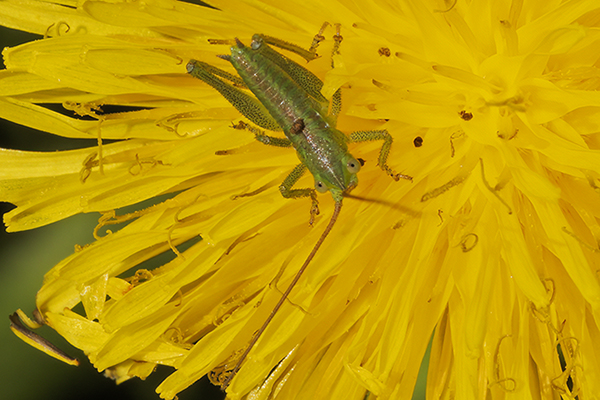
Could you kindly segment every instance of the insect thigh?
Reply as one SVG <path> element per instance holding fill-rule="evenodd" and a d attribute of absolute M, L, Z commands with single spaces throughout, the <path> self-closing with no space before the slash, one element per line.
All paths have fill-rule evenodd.
<path fill-rule="evenodd" d="M 360 142 L 381 140 L 384 142 L 381 148 L 378 161 L 378 166 L 395 180 L 397 181 L 401 178 L 413 181 L 411 176 L 395 173 L 387 164 L 387 160 L 393 141 L 392 137 L 387 130 L 383 130 L 363 131 L 357 131 L 350 134 L 349 138 L 351 142 Z"/>
<path fill-rule="evenodd" d="M 230 84 L 224 82 L 220 79 L 209 69 L 205 68 L 204 63 L 192 59 L 187 65 L 187 70 L 189 74 L 203 81 L 213 87 L 243 115 L 257 125 L 265 129 L 275 131 L 280 131 L 281 127 L 271 116 L 263 104 L 251 96 Z"/>

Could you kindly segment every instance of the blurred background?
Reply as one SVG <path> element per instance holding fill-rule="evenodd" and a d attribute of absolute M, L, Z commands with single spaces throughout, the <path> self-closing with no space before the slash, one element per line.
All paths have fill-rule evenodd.
<path fill-rule="evenodd" d="M 83 353 L 71 346 L 51 329 L 44 327 L 36 331 L 70 355 L 78 358 L 81 363 L 79 367 L 70 366 L 48 356 L 24 343 L 10 331 L 8 316 L 20 308 L 30 316 L 35 307 L 35 297 L 37 290 L 41 287 L 44 274 L 62 259 L 73 253 L 75 244 L 83 245 L 93 241 L 92 231 L 97 223 L 99 213 L 72 216 L 65 220 L 31 231 L 7 233 L 4 224 L 0 224 L 0 390 L 2 399 L 21 400 L 39 399 L 50 400 L 102 399 L 159 400 L 154 390 L 173 369 L 166 367 L 159 368 L 144 381 L 133 379 L 117 386 L 114 381 L 106 378 L 91 365 Z M 20 150 L 53 151 L 95 146 L 96 140 L 75 140 L 63 138 L 28 128 L 0 119 L 0 147 Z M 201 400 L 224 399 L 223 393 L 209 383 L 206 378 L 179 394 L 179 400 Z M 0 27 L 0 49 L 39 39 L 41 36 Z M 0 202 L 0 215 L 14 208 L 11 204 Z"/>
<path fill-rule="evenodd" d="M 155 389 L 172 370 L 168 367 L 159 368 L 145 381 L 134 379 L 118 385 L 94 369 L 82 352 L 72 347 L 51 329 L 44 327 L 36 331 L 72 356 L 77 357 L 82 365 L 78 367 L 70 366 L 48 356 L 24 343 L 10 332 L 8 316 L 20 308 L 30 316 L 35 307 L 35 296 L 42 283 L 44 274 L 58 262 L 72 253 L 76 244 L 83 245 L 93 241 L 92 232 L 100 214 L 77 215 L 51 225 L 25 232 L 7 233 L 4 224 L 0 224 L 0 322 L 0 347 L 0 392 L 5 399 L 20 400 L 40 399 L 49 400 L 103 399 L 158 400 Z M 31 129 L 0 119 L 0 147 L 19 150 L 42 151 L 53 151 L 95 146 L 95 140 L 79 140 L 67 139 Z M 177 396 L 181 400 L 203 400 L 224 399 L 223 393 L 204 378 Z M 0 49 L 42 38 L 40 36 L 0 27 Z M 424 399 L 425 372 L 427 367 L 423 364 L 413 399 L 417 400 Z M 0 215 L 15 207 L 10 204 L 0 202 Z"/>

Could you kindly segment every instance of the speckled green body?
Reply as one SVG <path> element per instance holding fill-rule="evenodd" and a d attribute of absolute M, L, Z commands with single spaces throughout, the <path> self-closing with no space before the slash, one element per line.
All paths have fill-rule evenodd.
<path fill-rule="evenodd" d="M 200 61 L 190 60 L 187 65 L 187 70 L 190 75 L 202 80 L 217 90 L 242 114 L 259 127 L 273 131 L 284 131 L 286 138 L 270 136 L 259 130 L 250 128 L 257 140 L 265 144 L 281 147 L 294 147 L 301 162 L 288 176 L 279 188 L 285 198 L 311 197 L 312 201 L 310 224 L 318 213 L 318 203 L 315 191 L 323 192 L 330 191 L 335 201 L 339 203 L 358 183 L 357 173 L 364 160 L 356 160 L 348 151 L 347 142 L 383 141 L 377 165 L 395 180 L 404 179 L 412 180 L 411 176 L 395 173 L 386 163 L 393 139 L 387 130 L 357 131 L 347 136 L 335 128 L 335 121 L 341 109 L 341 93 L 339 89 L 332 98 L 331 115 L 327 116 L 329 104 L 320 91 L 324 83 L 307 69 L 269 47 L 263 36 L 256 33 L 249 48 L 236 39 L 236 46 L 231 47 L 231 55 L 218 56 L 230 62 L 238 72 L 239 77 Z M 315 178 L 315 189 L 297 189 L 293 188 L 307 168 Z M 291 44 L 275 39 L 278 47 L 289 48 Z M 237 88 L 246 85 L 255 96 Z M 312 43 L 323 40 L 320 32 Z M 334 38 L 339 45 L 341 38 L 339 32 Z M 235 85 L 224 82 L 221 78 L 232 81 Z M 295 49 L 296 54 L 308 52 Z M 334 52 L 339 48 L 334 44 Z"/>
<path fill-rule="evenodd" d="M 336 201 L 341 201 L 342 195 L 356 186 L 358 182 L 356 174 L 349 171 L 348 162 L 358 163 L 348 151 L 347 138 L 343 133 L 332 126 L 326 116 L 327 105 L 314 99 L 283 70 L 261 54 L 259 50 L 244 46 L 238 42 L 238 46 L 231 47 L 230 61 L 244 82 L 281 128 L 296 150 L 299 160 L 305 165 L 315 178 L 315 182 L 321 182 L 332 194 Z"/>

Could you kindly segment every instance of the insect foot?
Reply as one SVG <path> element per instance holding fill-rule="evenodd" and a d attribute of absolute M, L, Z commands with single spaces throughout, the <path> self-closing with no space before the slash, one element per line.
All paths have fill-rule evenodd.
<path fill-rule="evenodd" d="M 311 208 L 310 215 L 309 224 L 312 228 L 315 219 L 320 213 L 319 207 L 318 206 L 318 202 L 316 196 L 314 196 L 313 201 Z"/>

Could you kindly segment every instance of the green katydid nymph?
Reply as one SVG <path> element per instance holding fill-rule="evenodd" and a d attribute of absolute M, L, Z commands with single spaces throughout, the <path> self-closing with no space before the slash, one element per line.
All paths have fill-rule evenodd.
<path fill-rule="evenodd" d="M 394 173 L 386 162 L 393 138 L 386 130 L 354 132 L 348 136 L 335 128 L 335 122 L 341 108 L 341 90 L 337 90 L 332 99 L 331 111 L 328 115 L 329 104 L 320 91 L 324 83 L 307 69 L 271 48 L 268 44 L 295 52 L 309 60 L 316 57 L 315 50 L 321 40 L 327 22 L 315 37 L 311 49 L 307 51 L 289 43 L 263 35 L 254 35 L 250 46 L 246 46 L 236 38 L 236 44 L 231 47 L 231 54 L 218 56 L 230 62 L 238 73 L 241 80 L 254 96 L 220 79 L 225 78 L 240 85 L 239 78 L 208 64 L 192 59 L 187 65 L 188 73 L 210 85 L 222 95 L 243 115 L 257 126 L 272 131 L 284 131 L 285 138 L 270 136 L 258 129 L 250 128 L 261 143 L 281 147 L 294 147 L 300 162 L 279 187 L 281 194 L 286 198 L 310 197 L 312 201 L 310 225 L 319 212 L 316 192 L 330 192 L 335 202 L 334 211 L 326 228 L 301 267 L 262 326 L 253 337 L 234 367 L 221 383 L 223 389 L 227 388 L 251 350 L 285 301 L 333 227 L 340 213 L 342 201 L 358 184 L 357 176 L 363 161 L 355 158 L 348 152 L 348 143 L 355 142 L 380 140 L 384 142 L 379 155 L 378 166 L 396 180 L 400 178 L 411 179 L 407 176 Z M 315 188 L 298 189 L 293 187 L 308 169 L 315 179 Z M 338 28 L 332 53 L 337 54 L 342 39 Z"/>

